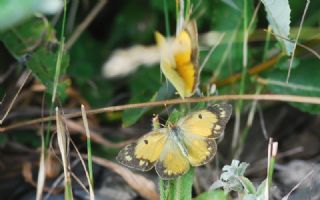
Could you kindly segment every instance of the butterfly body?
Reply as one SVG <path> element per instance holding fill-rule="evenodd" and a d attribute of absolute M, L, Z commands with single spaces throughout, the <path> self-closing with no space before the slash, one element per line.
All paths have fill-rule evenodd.
<path fill-rule="evenodd" d="M 224 129 L 226 124 L 230 117 L 232 110 L 231 104 L 217 104 L 192 113 L 180 119 L 175 125 L 171 125 L 165 128 L 154 130 L 146 134 L 135 143 L 130 144 L 120 151 L 117 157 L 117 160 L 124 165 L 133 168 L 144 171 L 150 170 L 154 166 L 159 176 L 163 179 L 170 179 L 175 178 L 187 172 L 191 166 L 199 166 L 207 163 L 215 156 L 217 149 L 215 139 L 220 136 Z"/>

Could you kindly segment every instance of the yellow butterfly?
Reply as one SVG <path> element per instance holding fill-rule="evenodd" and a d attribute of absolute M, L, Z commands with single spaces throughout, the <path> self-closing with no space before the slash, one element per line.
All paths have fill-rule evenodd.
<path fill-rule="evenodd" d="M 158 46 L 160 50 L 160 58 L 161 56 L 160 65 L 161 69 L 166 78 L 170 81 L 177 91 L 182 98 L 189 97 L 194 94 L 198 84 L 198 75 L 199 71 L 198 66 L 198 40 L 197 29 L 195 21 L 191 21 L 179 32 L 174 40 L 166 40 L 164 36 L 158 32 L 155 33 L 155 38 Z"/>
<path fill-rule="evenodd" d="M 140 138 L 137 142 L 130 144 L 121 150 L 116 158 L 121 164 L 138 170 L 147 171 L 151 169 L 155 166 L 156 171 L 161 179 L 172 179 L 184 174 L 189 170 L 190 164 L 193 166 L 199 166 L 207 163 L 215 156 L 217 149 L 215 139 L 220 136 L 223 132 L 232 112 L 232 106 L 229 104 L 216 104 L 210 107 L 192 113 L 182 118 L 174 125 L 165 128 L 161 128 L 152 131 Z"/>

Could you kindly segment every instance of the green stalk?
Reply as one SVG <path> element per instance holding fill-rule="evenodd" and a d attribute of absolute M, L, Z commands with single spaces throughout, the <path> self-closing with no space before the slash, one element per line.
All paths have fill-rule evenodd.
<path fill-rule="evenodd" d="M 181 200 L 179 199 L 187 200 L 191 200 L 192 198 L 192 188 L 194 172 L 194 168 L 191 168 L 186 174 L 173 180 L 161 180 L 160 178 L 160 199 L 163 200 Z"/>
<path fill-rule="evenodd" d="M 65 38 L 64 37 L 65 29 L 66 19 L 66 15 L 67 5 L 66 0 L 64 0 L 64 11 L 62 24 L 62 28 L 60 38 L 60 46 L 58 54 L 58 58 L 57 59 L 55 75 L 54 80 L 53 90 L 52 99 L 52 103 L 54 103 L 56 97 L 57 87 L 58 85 L 61 68 L 61 63 L 64 50 L 64 42 Z"/>
<path fill-rule="evenodd" d="M 94 182 L 93 175 L 92 158 L 92 152 L 91 139 L 89 127 L 87 118 L 86 111 L 84 105 L 81 105 L 81 109 L 83 122 L 84 125 L 87 138 L 87 159 L 88 165 L 89 177 L 87 177 L 89 184 L 90 200 L 94 200 L 95 199 L 94 194 L 93 188 Z"/>
<path fill-rule="evenodd" d="M 270 188 L 272 184 L 272 180 L 274 171 L 275 162 L 276 162 L 275 156 L 272 156 L 271 161 L 270 159 L 269 169 L 270 169 L 268 173 L 268 182 Z"/>
<path fill-rule="evenodd" d="M 93 185 L 94 181 L 93 180 L 93 174 L 92 159 L 92 152 L 91 143 L 91 139 L 89 136 L 87 139 L 87 150 L 88 160 L 87 158 L 88 164 L 88 168 L 90 180 L 92 185 Z"/>
<path fill-rule="evenodd" d="M 266 41 L 264 47 L 263 58 L 263 60 L 264 62 L 267 58 L 267 53 L 269 48 L 271 33 L 271 26 L 269 25 L 267 30 Z"/>
<path fill-rule="evenodd" d="M 185 20 L 188 21 L 190 16 L 189 13 L 190 15 L 190 10 L 191 0 L 186 0 L 186 5 L 185 16 Z"/>
<path fill-rule="evenodd" d="M 247 10 L 248 4 L 247 0 L 244 0 L 243 11 L 244 20 L 243 27 L 244 38 L 243 41 L 243 65 L 242 69 L 240 87 L 239 91 L 239 95 L 240 95 L 244 94 L 247 71 L 248 53 L 248 21 Z M 243 100 L 239 100 L 237 103 L 235 110 L 236 122 L 238 123 L 235 123 L 234 133 L 232 141 L 232 147 L 234 153 L 238 145 L 239 132 L 240 126 L 240 118 L 243 105 Z"/>
<path fill-rule="evenodd" d="M 66 180 L 65 195 L 65 199 L 69 200 L 73 200 L 72 190 L 71 181 L 70 180 Z"/>
<path fill-rule="evenodd" d="M 240 148 L 242 148 L 242 147 L 245 143 L 246 140 L 248 136 L 249 131 L 252 126 L 252 121 L 250 122 L 248 122 L 247 125 L 243 131 L 241 135 L 241 144 Z M 260 94 L 263 88 L 263 86 L 258 84 L 256 87 L 256 91 L 255 94 L 258 95 Z M 254 112 L 255 112 L 255 108 L 254 110 L 251 111 Z"/>
<path fill-rule="evenodd" d="M 169 18 L 169 14 L 168 9 L 167 0 L 163 0 L 164 12 L 165 19 L 166 35 L 168 38 L 170 35 L 170 29 Z"/>

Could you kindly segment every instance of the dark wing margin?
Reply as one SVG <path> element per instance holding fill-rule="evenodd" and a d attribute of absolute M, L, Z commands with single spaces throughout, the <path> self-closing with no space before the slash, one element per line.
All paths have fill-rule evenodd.
<path fill-rule="evenodd" d="M 212 138 L 217 138 L 223 133 L 227 123 L 229 120 L 231 116 L 232 112 L 232 105 L 230 104 L 214 104 L 216 105 L 209 106 L 207 109 L 211 112 L 216 114 L 218 119 L 217 124 L 216 122 L 212 128 Z"/>
<path fill-rule="evenodd" d="M 135 153 L 135 151 L 136 143 L 132 143 L 123 148 L 118 154 L 116 158 L 117 161 L 123 165 L 128 167 L 131 168 L 143 171 L 148 171 L 152 169 L 155 164 L 155 160 L 154 162 L 151 162 L 145 159 L 140 159 L 136 158 Z"/>

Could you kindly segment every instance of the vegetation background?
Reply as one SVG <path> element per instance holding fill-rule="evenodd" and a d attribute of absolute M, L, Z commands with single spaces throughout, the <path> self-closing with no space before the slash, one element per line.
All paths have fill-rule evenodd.
<path fill-rule="evenodd" d="M 182 110 L 182 105 L 167 105 L 163 102 L 154 107 L 129 109 L 125 106 L 117 110 L 110 106 L 159 101 L 178 97 L 172 87 L 161 74 L 159 64 L 159 54 L 155 45 L 154 32 L 158 31 L 174 36 L 176 23 L 176 0 L 138 0 L 134 1 L 116 0 L 101 0 L 97 1 L 79 0 L 64 1 L 60 0 L 47 1 L 35 0 L 0 0 L 0 95 L 1 99 L 0 168 L 0 199 L 63 199 L 68 186 L 74 199 L 159 199 L 158 179 L 154 171 L 143 173 L 132 171 L 115 163 L 115 156 L 121 148 L 150 130 L 152 114 L 157 112 L 163 120 L 168 118 L 168 113 L 175 109 Z M 204 63 L 200 81 L 200 90 L 207 96 L 240 95 L 233 99 L 227 96 L 223 99 L 234 105 L 234 115 L 218 145 L 218 155 L 209 165 L 195 169 L 193 184 L 189 184 L 191 196 L 198 199 L 259 199 L 270 189 L 270 199 L 284 199 L 291 189 L 300 184 L 291 194 L 290 199 L 320 199 L 319 155 L 320 149 L 320 102 L 320 55 L 320 1 L 289 1 L 289 8 L 286 3 L 272 7 L 272 1 L 246 0 L 191 0 L 186 2 L 192 5 L 192 16 L 198 23 L 200 54 L 200 63 Z M 208 191 L 213 183 L 220 179 L 224 171 L 231 176 L 221 187 L 224 191 Z M 283 35 L 271 28 L 267 15 L 268 9 L 281 14 L 273 18 L 279 29 L 289 32 Z M 278 151 L 268 157 L 268 144 L 271 137 L 278 142 Z M 242 94 L 254 94 L 273 101 L 241 100 Z M 81 112 L 81 104 L 86 110 L 104 108 L 106 112 L 88 113 L 88 123 Z M 258 188 L 267 176 L 271 182 Z M 288 55 L 288 48 L 292 50 L 297 41 L 297 46 L 293 54 Z M 54 116 L 41 123 L 39 117 Z M 88 140 L 87 124 L 92 134 Z M 63 177 L 72 182 L 64 184 Z M 238 163 L 232 159 L 251 164 Z M 284 95 L 296 95 L 293 98 Z M 271 2 L 270 7 L 264 2 Z M 228 195 L 223 192 L 231 190 Z M 286 18 L 288 11 L 290 18 Z M 77 112 L 77 116 L 70 116 Z"/>

